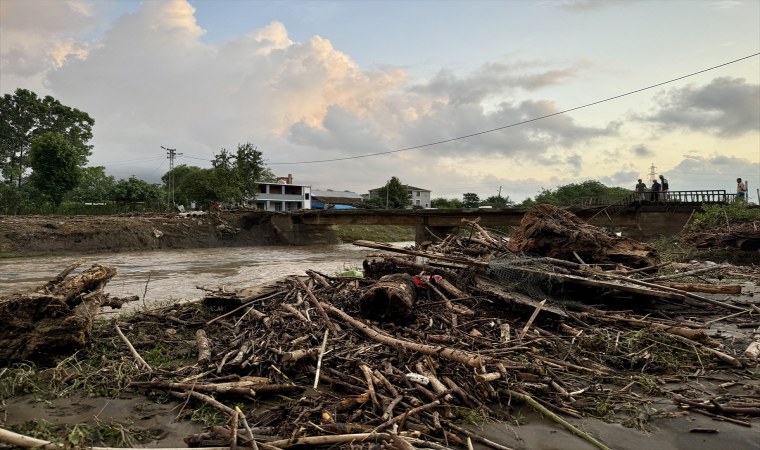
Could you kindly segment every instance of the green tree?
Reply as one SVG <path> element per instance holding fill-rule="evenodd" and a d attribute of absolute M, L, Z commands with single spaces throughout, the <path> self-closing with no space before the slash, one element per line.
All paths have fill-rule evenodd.
<path fill-rule="evenodd" d="M 66 195 L 66 200 L 76 202 L 104 202 L 112 199 L 113 190 L 116 183 L 114 177 L 105 175 L 105 167 L 100 166 L 96 167 L 87 167 L 83 168 L 79 184 Z"/>
<path fill-rule="evenodd" d="M 402 184 L 400 180 L 394 176 L 387 184 L 378 190 L 378 196 L 372 199 L 367 200 L 365 203 L 382 208 L 395 209 L 404 209 L 412 204 L 412 200 L 411 196 L 408 192 L 406 185 Z"/>
<path fill-rule="evenodd" d="M 464 208 L 476 208 L 480 205 L 480 200 L 477 194 L 473 193 L 465 193 L 463 196 L 462 204 Z"/>
<path fill-rule="evenodd" d="M 30 151 L 33 140 L 37 137 L 51 132 L 58 133 L 68 144 L 76 156 L 77 166 L 84 166 L 93 146 L 86 144 L 92 137 L 92 128 L 94 121 L 87 113 L 64 105 L 50 95 L 40 99 L 34 92 L 24 89 L 18 89 L 12 94 L 6 94 L 0 98 L 0 168 L 3 179 L 20 187 L 31 162 Z"/>
<path fill-rule="evenodd" d="M 507 196 L 504 197 L 500 196 L 491 196 L 480 202 L 480 206 L 491 206 L 494 208 L 509 208 L 514 206 L 516 204 Z"/>
<path fill-rule="evenodd" d="M 148 202 L 163 203 L 165 200 L 165 191 L 158 186 L 136 178 L 130 178 L 126 180 L 122 179 L 115 183 L 111 191 L 110 197 L 113 201 L 122 202 Z"/>
<path fill-rule="evenodd" d="M 239 185 L 229 180 L 229 175 L 223 170 L 219 170 L 215 168 L 209 169 L 201 169 L 189 173 L 183 178 L 182 192 L 188 199 L 202 205 L 208 205 L 212 202 L 233 202 L 240 198 L 241 192 Z"/>
<path fill-rule="evenodd" d="M 60 133 L 49 132 L 35 138 L 32 142 L 30 153 L 30 164 L 34 172 L 31 181 L 41 192 L 50 198 L 56 207 L 60 205 L 66 193 L 78 185 L 81 175 L 81 170 L 77 151 Z"/>
<path fill-rule="evenodd" d="M 565 205 L 576 199 L 583 197 L 606 198 L 611 202 L 630 194 L 632 191 L 628 189 L 617 187 L 609 187 L 598 181 L 594 180 L 587 180 L 580 183 L 573 183 L 559 186 L 553 191 L 549 189 L 542 188 L 541 192 L 532 199 L 527 197 L 519 206 L 522 207 L 528 207 L 540 204 Z"/>
<path fill-rule="evenodd" d="M 449 199 L 441 197 L 432 200 L 430 205 L 434 208 L 441 209 L 462 209 L 462 202 L 458 199 L 455 198 Z"/>

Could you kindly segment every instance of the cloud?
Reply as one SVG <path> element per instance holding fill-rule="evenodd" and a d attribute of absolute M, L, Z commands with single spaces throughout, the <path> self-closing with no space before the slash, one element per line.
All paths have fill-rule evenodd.
<path fill-rule="evenodd" d="M 463 77 L 457 77 L 451 69 L 442 69 L 431 79 L 422 84 L 410 87 L 408 91 L 428 96 L 438 96 L 446 99 L 449 104 L 458 105 L 470 103 L 479 104 L 488 97 L 500 94 L 515 88 L 520 88 L 530 91 L 557 84 L 577 76 L 580 70 L 591 65 L 586 61 L 582 61 L 571 67 L 547 70 L 531 73 L 524 73 L 524 69 L 542 65 L 538 62 L 494 63 L 485 64 L 478 69 Z"/>
<path fill-rule="evenodd" d="M 722 0 L 720 1 L 712 2 L 709 4 L 712 8 L 717 9 L 732 9 L 736 7 L 744 6 L 744 2 L 737 0 Z"/>
<path fill-rule="evenodd" d="M 79 1 L 34 2 L 24 1 L 5 1 L 0 4 L 0 63 L 3 75 L 0 79 L 0 91 L 5 92 L 13 90 L 22 83 L 27 87 L 38 89 L 42 88 L 44 73 L 62 66 L 69 59 L 86 57 L 91 47 L 90 43 L 78 37 L 104 26 L 105 22 L 96 15 L 91 2 Z"/>
<path fill-rule="evenodd" d="M 760 121 L 760 85 L 748 83 L 744 78 L 720 77 L 703 86 L 690 85 L 682 88 L 674 88 L 662 93 L 655 98 L 659 108 L 650 115 L 638 116 L 637 119 L 655 124 L 665 130 L 684 129 L 712 134 L 722 137 L 735 137 L 758 131 L 757 125 Z"/>
<path fill-rule="evenodd" d="M 654 155 L 654 152 L 652 151 L 644 145 L 640 144 L 641 145 L 634 146 L 631 150 L 632 153 L 637 157 L 646 157 Z"/>
<path fill-rule="evenodd" d="M 633 3 L 635 0 L 567 0 L 560 2 L 559 6 L 564 9 L 574 12 L 582 12 L 595 11 L 613 5 L 625 5 Z"/>

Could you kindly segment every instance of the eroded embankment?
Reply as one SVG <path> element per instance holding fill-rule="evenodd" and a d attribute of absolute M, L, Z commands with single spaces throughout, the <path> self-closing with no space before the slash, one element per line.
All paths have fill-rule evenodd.
<path fill-rule="evenodd" d="M 166 214 L 146 214 L 103 216 L 0 216 L 0 254 L 4 257 L 29 256 L 47 254 L 136 251 L 149 250 L 275 245 L 282 243 L 268 216 L 227 212 L 216 218 L 182 218 Z"/>

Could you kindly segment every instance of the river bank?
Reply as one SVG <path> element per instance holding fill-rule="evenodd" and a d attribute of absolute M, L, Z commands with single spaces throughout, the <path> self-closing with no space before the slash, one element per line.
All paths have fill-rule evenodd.
<path fill-rule="evenodd" d="M 87 254 L 112 252 L 119 253 L 152 250 L 203 249 L 241 247 L 258 247 L 286 245 L 287 240 L 268 214 L 230 211 L 224 212 L 218 217 L 181 217 L 175 214 L 138 214 L 103 216 L 0 216 L 0 258 L 9 258 L 48 255 Z M 311 245 L 332 245 L 360 239 L 387 241 L 405 241 L 414 239 L 414 228 L 404 226 L 369 226 L 339 225 L 325 228 L 323 232 L 309 234 L 307 243 Z"/>

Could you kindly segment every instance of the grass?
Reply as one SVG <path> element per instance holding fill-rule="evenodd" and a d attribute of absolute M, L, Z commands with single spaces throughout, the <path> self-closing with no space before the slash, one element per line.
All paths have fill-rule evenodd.
<path fill-rule="evenodd" d="M 411 226 L 393 225 L 338 225 L 338 238 L 341 243 L 350 243 L 359 240 L 368 240 L 384 242 L 398 242 L 413 241 L 415 238 L 415 227 Z"/>
<path fill-rule="evenodd" d="M 38 419 L 27 421 L 22 424 L 9 426 L 10 430 L 20 434 L 57 443 L 62 443 L 65 448 L 74 450 L 88 448 L 98 443 L 112 447 L 123 448 L 133 447 L 137 444 L 144 443 L 160 433 L 160 430 L 150 429 L 140 429 L 130 425 L 126 427 L 121 424 L 113 422 L 108 423 L 96 419 L 94 424 L 79 423 L 72 427 L 67 425 L 57 426 L 43 419 Z"/>

